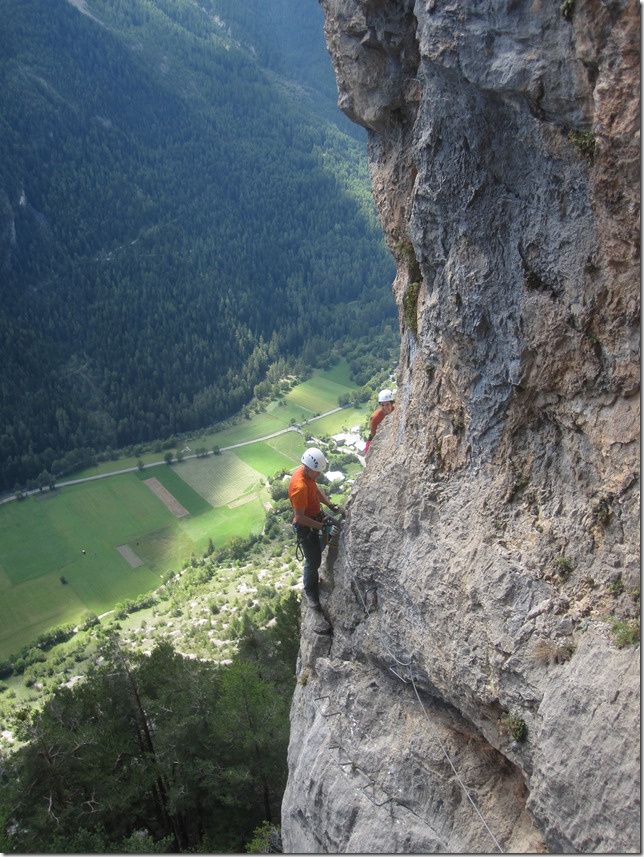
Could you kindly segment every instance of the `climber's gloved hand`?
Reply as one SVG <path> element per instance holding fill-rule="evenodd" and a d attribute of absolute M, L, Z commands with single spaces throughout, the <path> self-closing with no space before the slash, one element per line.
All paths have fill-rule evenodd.
<path fill-rule="evenodd" d="M 329 516 L 326 521 L 324 527 L 327 538 L 330 540 L 334 538 L 339 534 L 340 530 L 338 523 L 336 522 Z"/>

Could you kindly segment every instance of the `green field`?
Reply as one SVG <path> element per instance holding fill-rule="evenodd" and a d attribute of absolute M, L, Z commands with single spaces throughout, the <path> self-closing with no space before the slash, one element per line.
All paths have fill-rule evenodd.
<path fill-rule="evenodd" d="M 307 419 L 311 417 L 338 407 L 338 397 L 346 392 L 346 386 L 340 384 L 332 379 L 315 375 L 312 379 L 302 383 L 292 390 L 286 397 L 289 406 L 295 410 L 296 419 L 298 414 Z"/>
<path fill-rule="evenodd" d="M 299 463 L 303 449 L 304 443 L 301 434 L 293 431 L 267 441 L 254 443 L 235 450 L 236 456 L 265 477 L 271 477 L 276 473 L 283 470 L 290 470 Z"/>
<path fill-rule="evenodd" d="M 190 518 L 179 521 L 175 519 L 162 528 L 149 532 L 136 541 L 132 546 L 138 556 L 145 561 L 147 567 L 155 571 L 157 577 L 168 571 L 177 571 L 193 553 L 197 556 L 202 556 L 208 547 L 211 538 L 216 547 L 221 547 L 235 535 L 247 535 L 261 532 L 264 522 L 265 510 L 261 497 L 253 497 L 247 502 L 233 508 L 225 507 L 211 510 L 207 513 L 196 518 Z M 157 579 L 152 589 L 159 585 Z"/>
<path fill-rule="evenodd" d="M 219 455 L 182 462 L 177 468 L 178 475 L 214 508 L 231 503 L 238 497 L 260 489 L 263 483 L 262 475 L 256 470 L 242 461 L 234 452 L 228 451 Z"/>
<path fill-rule="evenodd" d="M 268 409 L 265 413 L 254 415 L 249 419 L 240 421 L 237 425 L 207 437 L 209 448 L 216 445 L 224 449 L 231 445 L 259 439 L 283 430 L 288 427 L 290 417 L 283 408 L 277 408 L 273 411 Z"/>
<path fill-rule="evenodd" d="M 0 603 L 0 655 L 6 656 L 48 627 L 80 619 L 88 612 L 99 613 L 110 608 L 119 600 L 133 597 L 158 586 L 158 576 L 144 565 L 133 569 L 116 548 L 133 542 L 145 533 L 163 526 L 172 516 L 146 486 L 133 475 L 122 475 L 32 497 L 19 503 L 6 504 L 0 512 L 0 567 L 3 597 Z"/>
<path fill-rule="evenodd" d="M 332 434 L 363 421 L 368 409 L 349 408 L 311 422 L 301 432 L 289 427 L 293 419 L 298 422 L 337 407 L 338 396 L 352 389 L 344 363 L 327 372 L 319 372 L 261 413 L 222 433 L 192 443 L 192 447 L 219 445 L 222 453 L 168 464 L 147 461 L 144 469 L 57 488 L 0 506 L 0 657 L 9 657 L 50 627 L 81 620 L 89 611 L 98 614 L 111 610 L 117 603 L 157 588 L 161 574 L 179 570 L 192 555 L 203 556 L 211 541 L 220 548 L 234 536 L 262 532 L 269 493 L 265 481 L 279 471 L 294 469 L 306 447 L 305 433 Z M 178 519 L 143 481 L 156 478 L 190 514 Z M 101 468 L 115 471 L 137 466 L 130 458 L 101 464 Z M 264 440 L 256 440 L 281 431 L 285 433 Z M 96 467 L 84 476 L 102 472 Z M 229 450 L 223 447 L 246 444 Z"/>
<path fill-rule="evenodd" d="M 210 510 L 211 504 L 190 485 L 187 481 L 182 478 L 182 465 L 176 468 L 165 465 L 146 469 L 137 472 L 138 479 L 144 480 L 152 477 L 158 480 L 192 516 L 200 515 Z"/>
<path fill-rule="evenodd" d="M 366 407 L 360 408 L 348 407 L 337 413 L 322 417 L 313 421 L 307 425 L 306 429 L 314 436 L 331 435 L 339 433 L 346 429 L 362 425 L 372 409 Z"/>

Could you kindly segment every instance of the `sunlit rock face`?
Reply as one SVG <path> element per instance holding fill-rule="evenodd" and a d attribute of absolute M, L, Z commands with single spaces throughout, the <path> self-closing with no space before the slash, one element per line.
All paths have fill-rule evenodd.
<path fill-rule="evenodd" d="M 639 614 L 639 31 L 639 4 L 590 0 L 458 3 L 433 0 L 323 0 L 327 42 L 336 70 L 340 108 L 368 130 L 373 195 L 398 272 L 393 286 L 400 313 L 401 345 L 396 411 L 382 423 L 352 494 L 339 548 L 329 551 L 322 571 L 324 620 L 305 612 L 282 822 L 286 852 L 639 852 L 639 645 L 631 644 Z"/>

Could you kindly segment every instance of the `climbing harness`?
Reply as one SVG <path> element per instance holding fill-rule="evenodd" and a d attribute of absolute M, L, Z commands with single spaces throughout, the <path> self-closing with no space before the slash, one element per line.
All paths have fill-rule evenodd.
<path fill-rule="evenodd" d="M 313 537 L 319 537 L 325 547 L 338 547 L 341 534 L 343 521 L 330 515 L 326 515 L 321 519 L 324 524 L 323 528 L 319 531 L 309 527 L 299 526 L 292 522 L 292 528 L 296 536 L 297 540 L 295 556 L 298 561 L 303 561 L 304 557 L 302 542 Z"/>
<path fill-rule="evenodd" d="M 323 537 L 324 531 L 305 526 L 292 523 L 292 528 L 296 536 L 297 541 L 295 555 L 297 560 L 304 561 L 303 541 L 311 541 Z"/>
<path fill-rule="evenodd" d="M 298 561 L 302 561 L 305 559 L 303 546 L 303 542 L 311 540 L 313 538 L 319 538 L 321 532 L 309 527 L 299 526 L 292 522 L 292 528 L 296 536 L 297 541 L 296 544 L 295 556 Z"/>

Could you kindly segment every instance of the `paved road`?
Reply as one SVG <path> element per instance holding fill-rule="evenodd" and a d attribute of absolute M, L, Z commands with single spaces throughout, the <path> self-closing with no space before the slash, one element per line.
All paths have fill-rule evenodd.
<path fill-rule="evenodd" d="M 342 410 L 341 406 L 307 420 L 301 423 L 292 425 L 268 435 L 220 448 L 220 452 L 231 450 L 244 446 L 268 440 L 291 431 L 302 432 L 302 426 Z M 63 482 L 56 481 L 55 487 L 60 488 L 137 471 L 139 466 L 135 466 Z M 165 464 L 165 459 L 146 464 L 145 469 Z M 0 504 L 10 502 L 16 499 L 15 494 L 0 500 Z M 23 496 L 41 493 L 41 489 L 34 489 L 30 491 L 23 492 Z M 183 456 L 183 460 L 199 457 L 196 454 Z"/>

